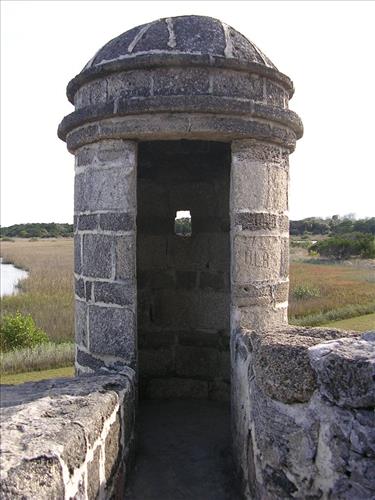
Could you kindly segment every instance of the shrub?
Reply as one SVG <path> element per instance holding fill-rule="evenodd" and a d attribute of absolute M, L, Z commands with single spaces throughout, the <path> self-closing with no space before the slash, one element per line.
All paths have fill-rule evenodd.
<path fill-rule="evenodd" d="M 9 314 L 2 317 L 0 329 L 0 347 L 1 351 L 10 351 L 15 349 L 28 348 L 32 348 L 38 345 L 48 342 L 47 334 L 42 330 L 37 328 L 33 319 L 30 315 L 23 315 L 18 312 L 15 314 Z"/>
<path fill-rule="evenodd" d="M 314 297 L 319 297 L 320 295 L 320 290 L 317 288 L 307 285 L 299 285 L 294 288 L 292 292 L 293 297 L 298 300 L 306 299 Z"/>
<path fill-rule="evenodd" d="M 309 250 L 310 253 L 315 252 L 322 256 L 328 257 L 332 257 L 339 260 L 348 259 L 352 257 L 369 258 L 375 258 L 375 239 L 372 234 L 352 233 L 351 234 L 334 236 L 318 242 L 311 246 Z"/>

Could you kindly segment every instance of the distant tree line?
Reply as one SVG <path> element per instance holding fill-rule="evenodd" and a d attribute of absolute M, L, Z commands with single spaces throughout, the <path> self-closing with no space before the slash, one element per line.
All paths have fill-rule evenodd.
<path fill-rule="evenodd" d="M 315 235 L 325 235 L 329 236 L 338 235 L 342 235 L 352 233 L 362 233 L 375 235 L 375 217 L 357 220 L 352 216 L 346 216 L 342 217 L 335 215 L 330 218 L 324 218 L 312 217 L 295 221 L 290 221 L 290 234 L 293 236 L 301 236 L 310 234 Z"/>
<path fill-rule="evenodd" d="M 73 236 L 73 225 L 65 223 L 53 223 L 36 223 L 18 224 L 7 227 L 0 227 L 0 233 L 2 238 L 11 238 L 15 237 L 22 238 L 40 238 L 63 237 L 69 237 Z"/>

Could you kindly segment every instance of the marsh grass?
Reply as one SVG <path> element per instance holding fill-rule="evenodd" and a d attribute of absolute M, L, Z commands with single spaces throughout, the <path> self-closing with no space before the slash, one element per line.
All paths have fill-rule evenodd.
<path fill-rule="evenodd" d="M 31 349 L 21 349 L 7 352 L 1 354 L 1 374 L 12 374 L 63 367 L 71 366 L 74 362 L 74 343 L 63 343 L 57 344 L 49 343 L 40 345 Z"/>
<path fill-rule="evenodd" d="M 291 323 L 308 326 L 315 326 L 334 321 L 375 312 L 375 270 L 371 267 L 364 268 L 342 264 L 330 264 L 298 262 L 292 262 L 290 268 L 289 318 Z M 319 290 L 319 295 L 301 298 L 296 298 L 295 291 L 307 284 L 310 288 Z"/>
<path fill-rule="evenodd" d="M 52 342 L 72 341 L 74 337 L 74 312 L 73 277 L 73 240 L 70 238 L 58 239 L 41 240 L 30 242 L 30 240 L 18 239 L 14 242 L 1 242 L 1 257 L 6 261 L 29 272 L 29 277 L 20 282 L 21 293 L 16 295 L 3 297 L 1 315 L 19 312 L 25 315 L 30 314 L 38 327 L 45 331 Z"/>

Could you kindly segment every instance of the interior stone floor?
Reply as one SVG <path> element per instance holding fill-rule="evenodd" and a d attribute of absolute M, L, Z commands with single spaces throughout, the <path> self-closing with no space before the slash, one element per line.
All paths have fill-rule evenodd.
<path fill-rule="evenodd" d="M 125 496 L 126 500 L 237 500 L 241 497 L 237 494 L 231 450 L 230 417 L 230 408 L 228 403 L 209 401 L 157 401 L 141 401 L 139 406 L 137 436 L 137 453 L 135 466 L 129 477 Z"/>

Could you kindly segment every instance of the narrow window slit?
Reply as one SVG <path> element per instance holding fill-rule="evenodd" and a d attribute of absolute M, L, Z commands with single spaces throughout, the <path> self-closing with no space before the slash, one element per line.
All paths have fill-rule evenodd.
<path fill-rule="evenodd" d="M 190 237 L 192 233 L 191 213 L 187 210 L 183 210 L 185 211 L 177 211 L 176 213 L 175 220 L 174 231 L 176 235 L 186 237 Z"/>

